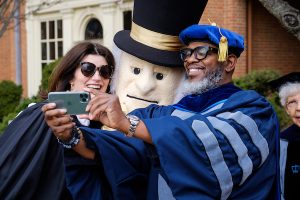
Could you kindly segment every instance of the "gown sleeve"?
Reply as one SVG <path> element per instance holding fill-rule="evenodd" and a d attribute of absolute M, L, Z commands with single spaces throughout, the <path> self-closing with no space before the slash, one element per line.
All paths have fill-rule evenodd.
<path fill-rule="evenodd" d="M 97 129 L 85 128 L 80 128 L 83 132 L 85 139 L 88 143 L 93 144 L 93 148 L 96 152 L 96 160 L 89 162 L 94 166 L 94 170 L 90 170 L 82 165 L 66 165 L 67 182 L 68 187 L 72 194 L 74 199 L 138 199 L 146 199 L 148 176 L 150 166 L 145 149 L 144 143 L 138 139 L 128 138 L 116 131 L 106 131 Z M 67 162 L 74 159 L 65 153 L 65 158 Z"/>
<path fill-rule="evenodd" d="M 65 151 L 65 160 L 67 185 L 74 199 L 125 199 L 132 200 L 147 199 L 147 192 L 149 176 L 149 170 L 151 169 L 151 165 L 147 151 L 144 142 L 138 139 L 125 137 L 124 134 L 117 131 L 107 131 L 98 129 L 81 127 L 85 139 L 88 147 L 96 152 L 96 159 L 92 161 L 83 158 L 79 155 L 71 151 Z M 146 109 L 138 109 L 131 113 L 143 118 L 148 118 L 153 116 L 153 114 L 158 115 L 162 114 L 159 109 L 157 111 L 157 106 L 153 105 Z"/>
<path fill-rule="evenodd" d="M 11 122 L 0 138 L 0 199 L 22 199 L 24 200 L 39 199 L 51 200 L 56 199 L 71 199 L 66 188 L 63 161 L 63 152 L 61 147 L 45 122 L 41 108 L 44 103 L 38 103 L 26 109 L 16 118 Z"/>
<path fill-rule="evenodd" d="M 153 143 L 160 161 L 163 176 L 171 190 L 173 195 L 177 199 L 225 199 L 229 198 L 236 199 L 268 199 L 270 195 L 275 194 L 274 188 L 276 187 L 276 139 L 278 132 L 278 121 L 275 113 L 270 105 L 264 99 L 257 96 L 247 98 L 248 93 L 241 96 L 235 96 L 233 100 L 229 98 L 221 108 L 204 114 L 198 113 L 183 114 L 189 118 L 181 118 L 181 116 L 165 116 L 153 119 L 142 119 L 151 135 Z"/>

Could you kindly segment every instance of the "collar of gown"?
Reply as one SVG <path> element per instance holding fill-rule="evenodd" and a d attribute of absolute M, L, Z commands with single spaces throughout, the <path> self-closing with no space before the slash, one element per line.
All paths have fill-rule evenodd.
<path fill-rule="evenodd" d="M 235 86 L 231 83 L 227 83 L 229 84 L 225 84 L 201 94 L 194 94 L 183 97 L 178 103 L 173 105 L 174 108 L 183 110 L 187 110 L 195 112 L 200 112 L 204 110 L 208 107 L 222 100 L 227 99 L 233 94 L 239 91 L 241 91 L 241 89 Z"/>
<path fill-rule="evenodd" d="M 286 129 L 281 133 L 280 137 L 289 141 L 295 141 L 299 142 L 300 140 L 300 127 L 296 126 L 298 125 L 293 124 L 293 125 Z"/>

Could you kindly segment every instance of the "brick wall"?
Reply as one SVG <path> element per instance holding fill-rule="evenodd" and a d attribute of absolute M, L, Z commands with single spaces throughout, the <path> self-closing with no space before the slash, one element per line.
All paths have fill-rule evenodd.
<path fill-rule="evenodd" d="M 276 69 L 280 72 L 284 74 L 294 71 L 300 71 L 300 41 L 295 37 L 291 34 L 286 31 L 280 24 L 278 20 L 273 16 L 257 1 L 253 1 L 253 9 L 252 44 L 253 48 L 252 49 L 252 68 L 257 70 L 258 69 Z"/>
<path fill-rule="evenodd" d="M 200 23 L 208 24 L 208 18 L 212 21 L 217 23 L 220 26 L 224 28 L 229 29 L 238 33 L 245 37 L 245 45 L 247 45 L 247 25 L 246 21 L 247 13 L 247 2 L 244 0 L 209 0 L 206 9 L 201 18 Z M 238 76 L 243 75 L 247 73 L 247 49 L 242 54 L 238 60 L 237 66 L 235 70 L 234 76 Z"/>
<path fill-rule="evenodd" d="M 26 22 L 22 21 L 21 26 L 21 44 L 22 52 L 21 50 L 22 64 L 22 80 L 23 96 L 27 96 L 27 45 L 26 30 L 25 23 Z M 25 7 L 22 7 L 21 12 L 24 13 L 25 13 Z M 36 72 L 32 72 L 30 73 L 34 73 Z"/>
<path fill-rule="evenodd" d="M 13 42 L 14 38 L 13 31 L 11 30 L 9 30 L 5 32 L 0 39 L 0 80 L 14 80 L 14 75 L 12 71 L 13 69 L 14 61 L 12 57 L 13 49 Z"/>
<path fill-rule="evenodd" d="M 15 39 L 13 25 L 14 25 L 13 20 L 12 22 L 7 30 L 4 34 L 0 39 L 0 81 L 3 80 L 8 80 L 15 81 L 16 77 L 15 63 Z M 25 22 L 21 21 L 20 31 L 21 33 L 21 50 L 22 56 L 21 54 L 22 60 L 22 80 L 23 96 L 27 96 L 27 73 L 26 68 L 27 64 L 26 51 L 26 37 Z M 24 14 L 25 9 L 23 5 L 21 8 L 21 15 Z"/>
<path fill-rule="evenodd" d="M 224 1 L 220 0 L 208 0 L 208 2 L 204 12 L 200 20 L 200 23 L 209 24 L 208 18 L 209 19 L 213 22 L 215 22 L 220 25 L 223 26 L 224 26 L 224 20 L 225 22 L 224 15 L 224 8 L 225 4 Z"/>

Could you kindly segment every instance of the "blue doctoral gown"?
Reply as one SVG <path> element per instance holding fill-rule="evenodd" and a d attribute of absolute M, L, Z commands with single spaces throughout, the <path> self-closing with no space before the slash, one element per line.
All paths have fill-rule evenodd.
<path fill-rule="evenodd" d="M 185 97 L 177 104 L 170 106 L 162 106 L 152 105 L 144 109 L 138 109 L 132 112 L 143 120 L 152 138 L 153 145 L 146 144 L 135 138 L 127 138 L 117 131 L 106 131 L 83 128 L 84 135 L 89 144 L 96 150 L 99 167 L 98 170 L 102 171 L 107 180 L 113 199 L 242 199 L 275 199 L 278 194 L 277 175 L 277 149 L 278 123 L 275 112 L 266 100 L 254 91 L 243 91 L 231 84 L 227 84 L 200 95 L 192 95 Z M 80 191 L 82 186 L 89 182 L 93 182 L 95 186 L 90 188 L 89 194 L 96 199 L 104 199 L 98 191 L 103 190 L 104 184 L 99 176 L 91 176 L 90 172 L 83 168 L 71 169 L 66 168 L 68 186 L 75 199 L 81 199 Z M 86 173 L 89 179 L 84 178 Z"/>

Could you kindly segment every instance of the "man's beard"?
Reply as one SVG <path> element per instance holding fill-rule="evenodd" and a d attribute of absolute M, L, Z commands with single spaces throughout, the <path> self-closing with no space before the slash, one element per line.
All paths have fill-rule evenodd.
<path fill-rule="evenodd" d="M 176 95 L 174 102 L 175 103 L 179 101 L 182 97 L 192 94 L 201 94 L 215 88 L 219 86 L 219 82 L 222 80 L 223 74 L 223 68 L 225 68 L 221 65 L 220 65 L 213 71 L 208 71 L 205 75 L 205 76 L 202 80 L 194 82 L 191 82 L 187 79 L 184 80 L 183 83 L 182 82 L 177 90 Z"/>

